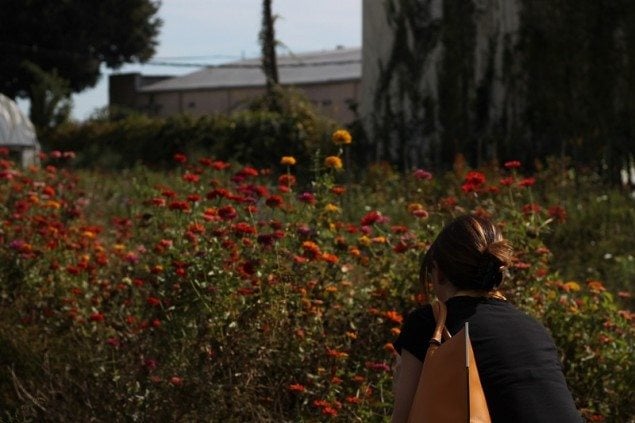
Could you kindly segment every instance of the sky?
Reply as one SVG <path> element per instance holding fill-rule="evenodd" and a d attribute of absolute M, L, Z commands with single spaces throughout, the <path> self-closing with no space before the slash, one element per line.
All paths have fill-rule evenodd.
<path fill-rule="evenodd" d="M 242 57 L 251 58 L 260 56 L 258 36 L 260 31 L 262 0 L 163 0 L 158 15 L 163 21 L 154 60 L 160 61 L 216 64 L 238 60 Z M 278 49 L 279 55 L 287 52 L 298 53 L 334 49 L 339 45 L 346 47 L 360 47 L 362 36 L 362 0 L 272 0 L 273 13 L 278 16 L 275 28 L 277 40 L 284 45 Z M 108 101 L 108 75 L 114 71 L 104 68 L 101 79 L 96 87 L 73 96 L 73 119 L 84 120 L 98 108 L 106 106 Z M 113 72 L 140 72 L 147 75 L 178 75 L 193 72 L 198 68 L 181 67 L 126 65 Z"/>

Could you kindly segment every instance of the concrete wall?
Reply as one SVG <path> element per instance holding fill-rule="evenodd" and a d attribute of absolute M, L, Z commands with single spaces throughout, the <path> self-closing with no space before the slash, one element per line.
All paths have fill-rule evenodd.
<path fill-rule="evenodd" d="M 510 98 L 510 87 L 505 80 L 503 60 L 506 48 L 512 48 L 516 43 L 520 20 L 520 0 L 468 0 L 473 2 L 475 9 L 474 19 L 476 33 L 474 44 L 473 78 L 476 86 L 480 85 L 486 76 L 487 69 L 493 59 L 493 79 L 490 90 L 489 115 L 491 122 L 500 118 L 507 107 L 507 112 L 518 107 Z M 398 10 L 401 0 L 363 0 L 363 20 L 362 73 L 360 104 L 360 114 L 366 130 L 372 141 L 375 127 L 374 123 L 381 120 L 380 113 L 375 102 L 377 96 L 380 71 L 389 61 L 395 41 L 395 37 L 386 12 L 386 7 L 389 2 Z M 445 46 L 440 42 L 428 53 L 419 85 L 421 92 L 426 96 L 430 96 L 438 105 L 440 77 L 443 71 L 443 56 Z M 444 18 L 443 13 L 445 1 L 456 0 L 432 0 L 427 3 L 430 19 L 437 20 L 443 32 Z M 392 111 L 403 111 L 404 116 L 417 116 L 421 113 L 413 113 L 407 98 L 394 95 L 390 98 Z M 438 133 L 426 134 L 427 140 L 413 140 L 414 145 L 438 142 Z M 392 79 L 389 92 L 394 93 L 399 81 Z M 434 127 L 439 128 L 438 115 L 425 117 L 434 120 Z M 409 50 L 413 48 L 413 34 L 409 32 Z M 412 137 L 422 137 L 419 133 Z M 385 142 L 377 139 L 378 143 Z M 425 4 L 422 0 L 421 7 Z"/>
<path fill-rule="evenodd" d="M 137 95 L 138 109 L 148 110 L 150 114 L 165 117 L 181 113 L 185 113 L 195 116 L 199 116 L 211 114 L 228 114 L 245 108 L 249 101 L 265 93 L 264 87 L 235 87 L 222 89 L 207 89 L 173 92 L 142 93 Z M 360 80 L 349 81 L 299 85 L 294 87 L 304 94 L 320 112 L 343 124 L 351 122 L 355 117 L 348 104 L 360 102 Z"/>

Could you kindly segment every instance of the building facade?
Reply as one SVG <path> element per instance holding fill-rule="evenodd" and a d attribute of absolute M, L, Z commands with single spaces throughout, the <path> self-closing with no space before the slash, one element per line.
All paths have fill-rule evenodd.
<path fill-rule="evenodd" d="M 180 114 L 199 116 L 213 114 L 228 114 L 246 108 L 250 101 L 265 93 L 265 77 L 260 66 L 260 59 L 250 59 L 218 66 L 210 67 L 179 77 L 145 76 L 138 74 L 114 74 L 110 76 L 109 104 L 141 111 L 150 115 L 164 117 Z M 305 95 L 319 111 L 342 124 L 350 122 L 356 117 L 352 110 L 361 100 L 361 48 L 338 48 L 337 50 L 278 57 L 279 79 L 282 87 L 293 87 Z"/>

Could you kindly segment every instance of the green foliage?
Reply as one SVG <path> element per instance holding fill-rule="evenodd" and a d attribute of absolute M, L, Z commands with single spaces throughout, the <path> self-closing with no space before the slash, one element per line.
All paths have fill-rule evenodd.
<path fill-rule="evenodd" d="M 230 116 L 204 116 L 199 118 L 183 115 L 158 120 L 138 115 L 124 116 L 118 120 L 98 119 L 81 123 L 67 123 L 46 134 L 40 141 L 48 150 L 75 151 L 78 159 L 73 163 L 76 167 L 115 169 L 131 168 L 140 163 L 153 168 L 169 168 L 173 166 L 173 156 L 177 153 L 185 153 L 194 157 L 207 156 L 222 157 L 258 166 L 270 166 L 278 162 L 281 155 L 291 155 L 308 162 L 313 152 L 325 146 L 334 127 L 333 122 L 317 114 L 307 100 L 293 92 L 280 91 L 278 99 L 281 112 L 268 111 L 264 101 L 255 101 L 251 110 L 242 111 Z"/>
<path fill-rule="evenodd" d="M 324 163 L 321 153 L 314 160 L 298 161 L 297 166 L 312 169 L 312 183 L 303 188 L 294 182 L 295 165 L 288 165 L 282 175 L 236 164 L 178 156 L 181 167 L 158 173 L 142 166 L 117 172 L 70 171 L 63 155 L 40 169 L 18 170 L 4 159 L 0 189 L 2 227 L 0 249 L 0 407 L 3 419 L 28 420 L 289 421 L 315 421 L 331 417 L 343 421 L 388 421 L 392 405 L 390 365 L 393 356 L 390 345 L 405 313 L 423 300 L 416 277 L 420 255 L 452 216 L 468 212 L 494 216 L 516 249 L 516 258 L 503 287 L 509 299 L 547 324 L 562 354 L 566 375 L 579 406 L 587 418 L 626 422 L 631 412 L 633 313 L 621 309 L 600 281 L 565 281 L 551 267 L 558 248 L 545 249 L 544 236 L 561 225 L 544 192 L 554 181 L 547 170 L 533 181 L 512 170 L 489 169 L 469 183 L 466 167 L 434 178 L 424 172 L 403 176 L 384 163 L 370 168 L 361 184 L 346 182 L 347 173 Z M 347 145 L 323 145 L 323 154 L 346 158 Z"/>
<path fill-rule="evenodd" d="M 45 72 L 37 65 L 26 60 L 23 65 L 25 70 L 32 75 L 34 80 L 29 89 L 29 96 L 31 100 L 30 114 L 30 118 L 33 123 L 40 132 L 59 125 L 69 120 L 72 107 L 72 101 L 70 97 L 70 88 L 68 82 L 58 76 L 56 71 L 49 73 Z"/>
<path fill-rule="evenodd" d="M 74 93 L 95 85 L 100 75 L 100 67 L 103 63 L 110 68 L 116 68 L 126 63 L 147 61 L 154 53 L 161 21 L 156 16 L 160 3 L 153 0 L 91 0 L 52 1 L 42 0 L 1 0 L 0 7 L 5 13 L 0 14 L 0 47 L 3 52 L 3 64 L 0 68 L 0 91 L 12 98 L 29 96 L 29 88 L 33 82 L 32 76 L 25 72 L 22 67 L 24 62 L 33 63 L 48 74 L 55 73 L 67 82 Z"/>
<path fill-rule="evenodd" d="M 635 245 L 632 239 L 632 235 L 635 228 L 635 214 L 634 201 L 627 190 L 610 187 L 596 175 L 570 172 L 558 176 L 558 186 L 548 195 L 550 203 L 566 205 L 567 214 L 565 224 L 557 226 L 545 239 L 546 244 L 559 252 L 554 261 L 554 266 L 559 269 L 565 279 L 574 279 L 578 278 L 603 280 L 614 291 L 631 290 L 635 281 Z"/>

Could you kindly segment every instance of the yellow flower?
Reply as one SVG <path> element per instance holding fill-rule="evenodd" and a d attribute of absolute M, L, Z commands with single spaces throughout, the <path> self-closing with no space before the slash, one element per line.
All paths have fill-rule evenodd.
<path fill-rule="evenodd" d="M 348 131 L 344 129 L 342 129 L 335 131 L 332 135 L 332 140 L 335 144 L 342 145 L 346 145 L 351 144 L 352 140 L 352 136 L 351 135 Z"/>
<path fill-rule="evenodd" d="M 580 286 L 577 282 L 573 281 L 568 281 L 570 282 L 566 282 L 563 286 L 563 289 L 567 292 L 575 292 L 580 291 L 581 287 Z"/>
<path fill-rule="evenodd" d="M 330 156 L 325 158 L 324 164 L 326 167 L 335 169 L 337 170 L 342 169 L 343 165 L 342 160 L 337 156 Z"/>
<path fill-rule="evenodd" d="M 294 157 L 290 156 L 283 156 L 281 159 L 280 163 L 281 165 L 292 166 L 296 164 L 296 160 Z"/>
<path fill-rule="evenodd" d="M 368 246 L 370 245 L 372 241 L 371 240 L 368 236 L 364 235 L 358 238 L 359 245 Z"/>
<path fill-rule="evenodd" d="M 340 209 L 337 205 L 330 203 L 324 207 L 324 211 L 330 213 L 340 213 Z"/>

